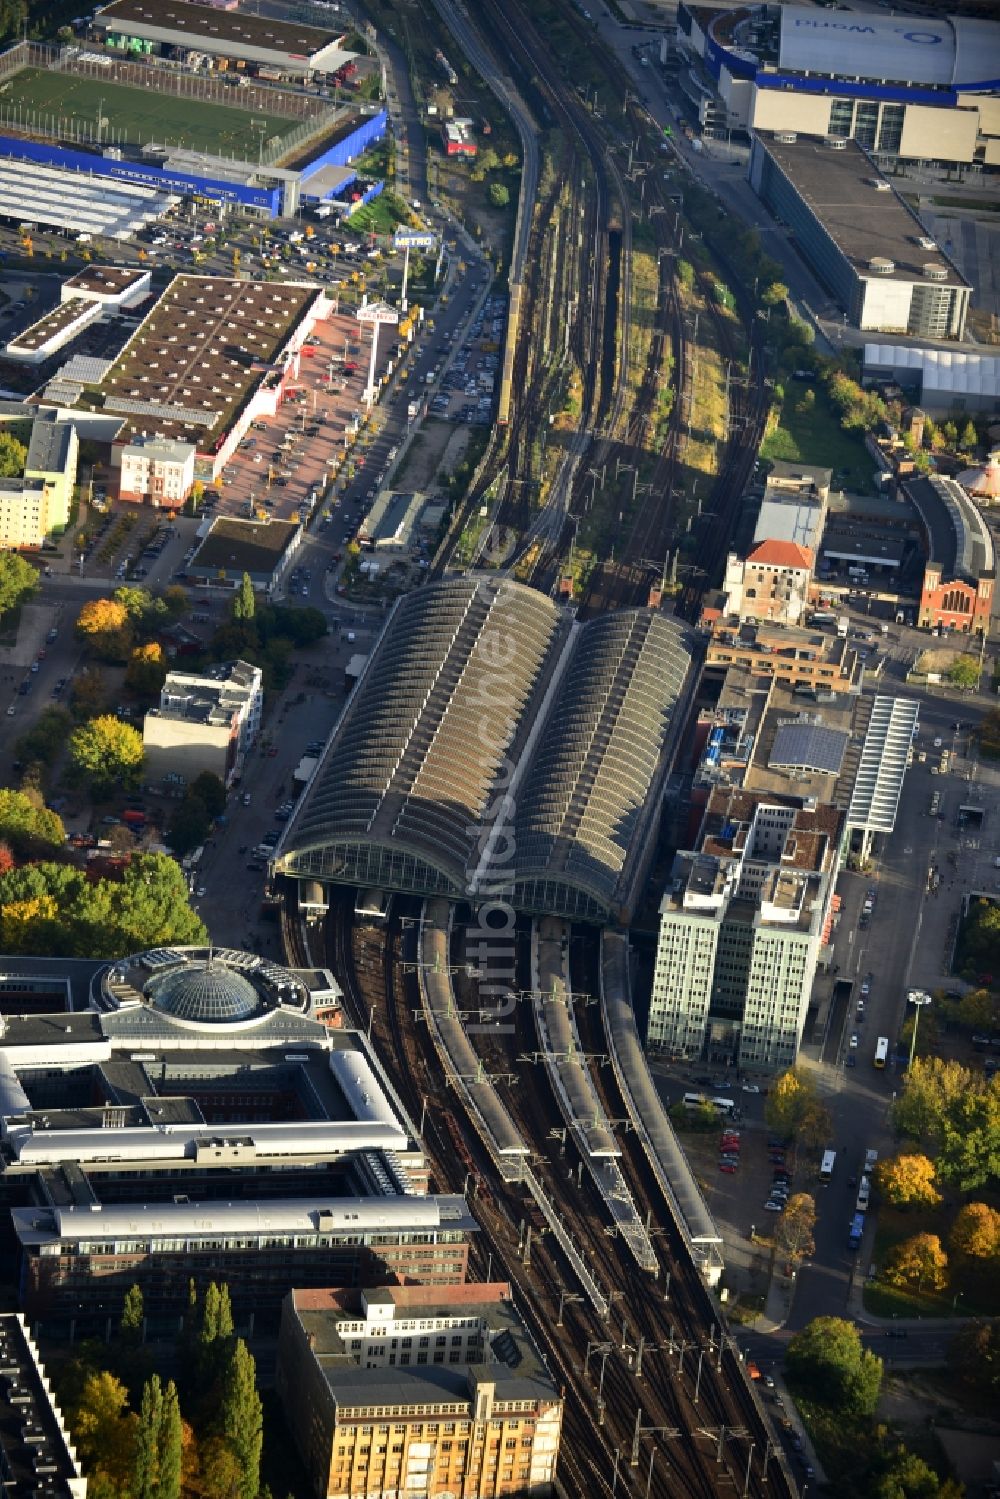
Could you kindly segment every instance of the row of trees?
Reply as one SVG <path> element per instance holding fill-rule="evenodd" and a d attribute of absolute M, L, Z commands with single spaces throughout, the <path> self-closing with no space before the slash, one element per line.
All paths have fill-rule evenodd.
<path fill-rule="evenodd" d="M 989 1080 L 956 1062 L 935 1058 L 917 1059 L 907 1074 L 905 1086 L 892 1107 L 892 1120 L 896 1133 L 922 1143 L 933 1158 L 936 1178 L 966 1194 L 1000 1178 L 1000 1077 Z"/>
<path fill-rule="evenodd" d="M 0 941 L 5 952 L 21 954 L 61 954 L 68 957 L 112 958 L 164 944 L 198 944 L 207 941 L 207 932 L 198 915 L 190 909 L 183 873 L 176 862 L 164 854 L 134 853 L 120 879 L 90 879 L 84 871 L 71 864 L 46 861 L 8 869 L 0 874 Z"/>
<path fill-rule="evenodd" d="M 197 1493 L 208 1499 L 259 1499 L 264 1416 L 257 1387 L 255 1362 L 244 1341 L 235 1336 L 228 1286 L 209 1285 L 201 1302 L 191 1282 L 181 1344 L 181 1393 L 172 1379 L 164 1385 L 156 1372 L 141 1380 L 137 1397 L 130 1393 L 128 1375 L 142 1364 L 138 1348 L 143 1320 L 142 1294 L 137 1286 L 129 1289 L 121 1321 L 119 1349 L 111 1352 L 125 1377 L 104 1366 L 108 1350 L 91 1350 L 64 1375 L 62 1393 L 72 1435 L 87 1475 L 90 1499 L 180 1499 L 182 1492 Z"/>
<path fill-rule="evenodd" d="M 820 1317 L 808 1324 L 787 1346 L 786 1365 L 789 1381 L 807 1413 L 829 1474 L 837 1480 L 837 1493 L 845 1499 L 948 1499 L 960 1499 L 962 1488 L 949 1477 L 943 1479 L 927 1462 L 895 1439 L 885 1426 L 874 1421 L 884 1372 L 882 1360 L 864 1347 L 856 1325 L 836 1317 Z"/>

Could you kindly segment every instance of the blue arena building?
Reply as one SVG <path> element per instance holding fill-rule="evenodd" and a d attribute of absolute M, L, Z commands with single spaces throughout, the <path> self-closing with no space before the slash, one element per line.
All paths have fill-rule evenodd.
<path fill-rule="evenodd" d="M 886 169 L 906 171 L 906 162 L 941 168 L 972 178 L 1000 167 L 1000 22 L 975 17 L 921 17 L 787 5 L 723 11 L 681 2 L 678 8 L 678 44 L 688 63 L 679 80 L 695 107 L 706 135 L 740 131 L 793 132 L 806 136 L 855 139 Z"/>

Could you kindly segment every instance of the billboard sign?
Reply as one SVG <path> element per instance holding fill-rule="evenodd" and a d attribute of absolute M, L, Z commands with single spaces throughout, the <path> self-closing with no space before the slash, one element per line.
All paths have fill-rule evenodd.
<path fill-rule="evenodd" d="M 415 248 L 434 248 L 436 241 L 435 237 L 432 233 L 406 230 L 397 230 L 393 236 L 394 249 Z"/>

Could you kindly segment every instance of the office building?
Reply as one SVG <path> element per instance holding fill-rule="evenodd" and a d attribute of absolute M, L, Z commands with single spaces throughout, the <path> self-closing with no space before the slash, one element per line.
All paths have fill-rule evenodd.
<path fill-rule="evenodd" d="M 340 993 L 326 970 L 292 970 L 238 950 L 155 949 L 109 965 L 8 958 L 0 999 L 0 1199 L 10 1213 L 20 1302 L 34 1318 L 101 1332 L 132 1282 L 139 1283 L 150 1309 L 168 1313 L 183 1299 L 188 1281 L 229 1280 L 236 1305 L 276 1328 L 280 1300 L 292 1285 L 377 1284 L 383 1281 L 463 1282 L 474 1223 L 461 1198 L 427 1195 L 427 1166 L 417 1132 L 364 1038 L 328 1023 Z M 25 1013 L 10 1013 L 23 994 Z"/>
<path fill-rule="evenodd" d="M 190 783 L 200 772 L 211 771 L 228 787 L 242 772 L 244 761 L 259 732 L 263 702 L 262 674 L 260 668 L 241 661 L 212 668 L 206 675 L 195 676 L 179 672 L 169 672 L 161 690 L 159 706 L 146 713 L 143 728 L 146 779 L 153 784 L 169 781 Z"/>
<path fill-rule="evenodd" d="M 366 1288 L 360 1291 L 292 1291 L 284 1303 L 278 1349 L 277 1386 L 293 1436 L 318 1499 L 380 1494 L 491 1496 L 551 1494 L 555 1478 L 563 1408 L 562 1396 L 519 1316 L 506 1283 L 492 1283 L 440 1288 L 421 1286 Z"/>
<path fill-rule="evenodd" d="M 648 1047 L 677 1056 L 733 1065 L 745 1070 L 782 1071 L 793 1063 L 799 1047 L 817 964 L 832 930 L 835 885 L 846 826 L 845 815 L 832 805 L 804 805 L 802 798 L 718 787 L 710 792 L 696 849 L 678 853 L 662 903 L 648 1027 Z M 802 721 L 783 728 L 772 749 L 770 762 L 795 770 L 840 770 L 849 735 Z"/>
<path fill-rule="evenodd" d="M 789 227 L 804 258 L 837 301 L 850 323 L 860 329 L 942 340 L 963 339 L 971 287 L 858 143 L 838 136 L 819 141 L 788 132 L 754 134 L 748 175 L 752 186 L 771 213 Z"/>

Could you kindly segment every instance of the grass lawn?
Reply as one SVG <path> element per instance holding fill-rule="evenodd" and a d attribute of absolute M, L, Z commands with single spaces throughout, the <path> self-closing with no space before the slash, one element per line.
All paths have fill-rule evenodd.
<path fill-rule="evenodd" d="M 874 464 L 865 448 L 862 434 L 845 432 L 838 418 L 829 406 L 822 386 L 788 380 L 777 428 L 769 433 L 761 447 L 761 455 L 765 460 L 799 462 L 831 468 L 834 472 L 833 487 L 855 493 L 872 493 Z M 808 389 L 815 393 L 815 405 L 810 411 L 801 412 L 796 409 Z"/>
<path fill-rule="evenodd" d="M 251 126 L 251 121 L 266 122 L 265 138 L 286 134 L 296 123 L 285 117 L 256 115 L 241 109 L 127 86 L 110 80 L 85 78 L 28 68 L 10 78 L 0 100 L 0 120 L 9 122 L 18 107 L 46 116 L 95 125 L 99 111 L 108 123 L 104 135 L 111 141 L 143 144 L 152 141 L 180 144 L 196 150 L 257 160 L 261 131 Z"/>
<path fill-rule="evenodd" d="M 392 192 L 385 191 L 349 217 L 347 225 L 352 232 L 369 233 L 385 236 L 392 234 L 399 224 L 409 220 L 409 212 L 405 204 Z"/>

